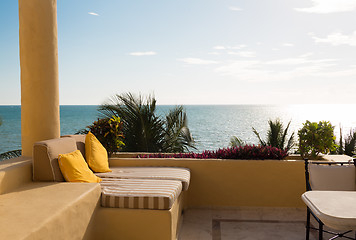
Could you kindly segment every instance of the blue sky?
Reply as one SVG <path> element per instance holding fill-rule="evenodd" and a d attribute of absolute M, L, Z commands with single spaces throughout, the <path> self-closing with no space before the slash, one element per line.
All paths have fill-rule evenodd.
<path fill-rule="evenodd" d="M 146 94 L 154 92 L 159 104 L 282 104 L 305 103 L 355 103 L 356 73 L 356 0 L 209 0 L 151 1 L 135 0 L 131 1 L 85 0 L 58 0 L 59 65 L 60 91 L 60 104 L 100 104 L 116 93 L 130 92 Z M 18 40 L 18 1 L 0 0 L 0 78 L 1 84 L 0 105 L 11 104 L 20 104 L 20 76 Z"/>

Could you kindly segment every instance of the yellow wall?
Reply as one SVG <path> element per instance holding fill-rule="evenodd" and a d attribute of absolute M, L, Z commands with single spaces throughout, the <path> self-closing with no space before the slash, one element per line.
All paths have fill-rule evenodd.
<path fill-rule="evenodd" d="M 57 0 L 19 0 L 19 27 L 20 49 L 21 83 L 21 110 L 22 148 L 24 156 L 32 156 L 32 152 L 33 142 L 60 137 L 59 101 L 58 66 L 57 29 Z"/>
<path fill-rule="evenodd" d="M 171 159 L 141 159 L 117 158 L 110 160 L 110 166 L 170 166 L 185 167 L 191 169 L 191 184 L 189 188 L 187 199 L 188 207 L 217 207 L 255 206 L 278 207 L 300 207 L 305 206 L 301 200 L 301 195 L 305 190 L 304 165 L 303 161 L 254 160 L 203 160 L 183 159 L 179 160 Z"/>

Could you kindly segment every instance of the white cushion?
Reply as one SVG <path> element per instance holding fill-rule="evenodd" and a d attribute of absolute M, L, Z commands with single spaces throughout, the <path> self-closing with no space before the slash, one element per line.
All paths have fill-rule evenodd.
<path fill-rule="evenodd" d="M 316 216 L 327 226 L 337 230 L 356 230 L 356 191 L 309 191 L 302 194 L 302 199 L 305 203 Z"/>
<path fill-rule="evenodd" d="M 312 190 L 319 190 L 342 191 L 355 191 L 356 189 L 355 178 L 356 180 L 355 173 L 355 165 L 342 165 L 344 166 L 336 165 L 323 165 L 309 164 L 309 179 Z M 356 204 L 356 198 L 355 201 Z"/>

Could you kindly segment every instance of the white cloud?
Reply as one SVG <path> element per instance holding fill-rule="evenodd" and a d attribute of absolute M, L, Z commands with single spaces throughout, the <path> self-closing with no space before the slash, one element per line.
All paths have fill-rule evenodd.
<path fill-rule="evenodd" d="M 303 58 L 304 58 L 314 55 L 314 53 L 312 52 L 308 52 L 299 56 Z"/>
<path fill-rule="evenodd" d="M 234 46 L 229 48 L 234 49 L 240 49 L 245 48 L 248 46 L 244 44 L 239 44 L 241 45 Z"/>
<path fill-rule="evenodd" d="M 233 11 L 242 11 L 243 9 L 238 7 L 232 6 L 230 6 L 229 9 Z"/>
<path fill-rule="evenodd" d="M 188 64 L 198 65 L 202 65 L 215 64 L 219 63 L 219 62 L 211 60 L 206 60 L 198 58 L 181 58 L 183 59 L 178 59 L 176 60 L 181 61 Z"/>
<path fill-rule="evenodd" d="M 212 55 L 220 55 L 220 53 L 218 52 L 210 52 L 207 54 Z"/>
<path fill-rule="evenodd" d="M 88 12 L 88 14 L 95 16 L 101 16 L 97 13 L 93 12 Z"/>
<path fill-rule="evenodd" d="M 254 57 L 256 56 L 256 52 L 250 51 L 240 51 L 236 52 L 230 51 L 228 52 L 226 52 L 230 55 L 237 55 L 241 57 L 248 57 L 246 58 Z"/>
<path fill-rule="evenodd" d="M 356 76 L 356 70 L 355 66 L 336 65 L 338 60 L 334 59 L 310 59 L 311 54 L 307 53 L 297 57 L 285 59 L 278 59 L 266 61 L 254 60 L 245 61 L 247 60 L 230 61 L 216 68 L 215 71 L 224 76 L 229 76 L 241 81 L 252 82 L 287 81 L 305 79 L 312 77 L 328 78 L 332 78 L 352 76 Z"/>
<path fill-rule="evenodd" d="M 289 47 L 293 47 L 295 45 L 291 43 L 283 43 L 283 46 Z"/>
<path fill-rule="evenodd" d="M 278 48 L 272 48 L 273 51 L 278 51 L 280 49 Z"/>
<path fill-rule="evenodd" d="M 246 44 L 238 44 L 240 45 L 232 46 L 225 46 L 219 45 L 212 48 L 215 50 L 226 50 L 230 49 L 237 50 L 244 48 L 248 47 L 247 46 Z"/>
<path fill-rule="evenodd" d="M 129 55 L 134 56 L 148 56 L 157 55 L 157 53 L 153 51 L 147 51 L 145 52 L 133 52 L 129 53 Z"/>
<path fill-rule="evenodd" d="M 337 32 L 330 34 L 324 38 L 322 38 L 316 37 L 314 33 L 309 33 L 309 34 L 313 39 L 316 43 L 326 43 L 330 44 L 334 46 L 345 45 L 356 46 L 356 31 L 355 31 L 350 35 L 345 35 L 341 33 Z"/>
<path fill-rule="evenodd" d="M 334 62 L 338 60 L 334 59 L 322 59 L 314 60 L 304 57 L 302 57 L 306 55 L 301 55 L 303 56 L 293 58 L 279 59 L 270 61 L 266 61 L 265 64 L 270 65 L 294 65 L 311 64 L 316 64 L 321 63 Z"/>
<path fill-rule="evenodd" d="M 213 48 L 213 49 L 218 50 L 224 50 L 227 48 L 223 46 L 216 46 L 214 47 Z"/>
<path fill-rule="evenodd" d="M 298 11 L 310 13 L 328 13 L 343 12 L 354 11 L 356 8 L 356 1 L 354 0 L 311 0 L 312 4 L 312 6 L 311 7 L 303 8 L 295 8 L 296 11 Z"/>

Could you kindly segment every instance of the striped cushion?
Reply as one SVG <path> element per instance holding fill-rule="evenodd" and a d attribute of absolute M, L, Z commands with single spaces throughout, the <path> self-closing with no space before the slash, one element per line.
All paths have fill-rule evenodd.
<path fill-rule="evenodd" d="M 102 190 L 101 205 L 104 207 L 120 208 L 143 209 L 170 209 L 182 190 L 182 186 L 181 182 L 172 180 L 158 180 L 136 179 L 120 179 L 104 178 L 101 183 Z"/>
<path fill-rule="evenodd" d="M 102 173 L 96 173 L 97 176 L 101 178 L 107 178 L 130 179 L 149 179 L 172 180 L 176 180 L 181 181 L 183 186 L 183 190 L 187 190 L 189 186 L 190 178 L 190 170 L 185 168 L 160 167 L 111 167 L 112 172 Z"/>

